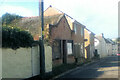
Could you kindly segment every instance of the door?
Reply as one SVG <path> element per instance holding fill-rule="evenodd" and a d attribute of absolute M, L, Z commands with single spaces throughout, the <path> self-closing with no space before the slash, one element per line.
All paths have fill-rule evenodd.
<path fill-rule="evenodd" d="M 63 40 L 63 45 L 62 43 L 63 47 L 62 51 L 63 49 L 63 63 L 66 64 L 67 62 L 67 41 L 65 40 Z"/>

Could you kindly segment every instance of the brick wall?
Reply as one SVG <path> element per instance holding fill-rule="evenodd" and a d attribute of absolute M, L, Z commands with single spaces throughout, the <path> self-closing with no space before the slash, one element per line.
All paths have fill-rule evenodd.
<path fill-rule="evenodd" d="M 64 16 L 60 21 L 58 25 L 54 26 L 55 27 L 51 29 L 51 38 L 54 39 L 58 39 L 67 40 L 71 40 L 71 31 L 69 26 Z"/>

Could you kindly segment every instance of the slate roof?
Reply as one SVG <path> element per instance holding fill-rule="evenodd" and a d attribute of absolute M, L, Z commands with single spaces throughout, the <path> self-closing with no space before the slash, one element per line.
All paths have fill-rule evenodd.
<path fill-rule="evenodd" d="M 106 43 L 111 43 L 109 40 L 104 38 Z"/>

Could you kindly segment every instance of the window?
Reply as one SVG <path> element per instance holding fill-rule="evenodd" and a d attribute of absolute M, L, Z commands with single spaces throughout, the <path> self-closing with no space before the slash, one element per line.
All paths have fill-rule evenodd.
<path fill-rule="evenodd" d="M 81 43 L 81 52 L 83 55 L 83 43 Z"/>
<path fill-rule="evenodd" d="M 81 36 L 83 36 L 84 32 L 84 28 L 82 26 L 81 28 Z"/>
<path fill-rule="evenodd" d="M 67 43 L 67 49 L 68 55 L 72 54 L 72 43 Z"/>
<path fill-rule="evenodd" d="M 77 26 L 78 25 L 74 24 L 74 29 L 76 35 L 77 32 Z"/>

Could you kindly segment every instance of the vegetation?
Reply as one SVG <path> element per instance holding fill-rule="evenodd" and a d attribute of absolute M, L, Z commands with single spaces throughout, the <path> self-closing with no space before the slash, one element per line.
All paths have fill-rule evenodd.
<path fill-rule="evenodd" d="M 12 14 L 7 13 L 3 15 L 2 18 L 2 25 L 4 26 L 8 26 L 13 20 L 22 18 L 23 17 L 18 15 Z"/>
<path fill-rule="evenodd" d="M 5 27 L 6 26 L 2 27 L 2 47 L 5 48 L 9 48 L 16 49 L 20 47 L 31 47 L 33 42 L 34 41 L 32 36 L 31 35 L 31 34 L 26 31 L 20 30 L 19 28 Z"/>
<path fill-rule="evenodd" d="M 17 20 L 23 17 L 18 15 L 12 14 L 7 13 L 3 15 L 2 18 L 2 46 L 3 48 L 7 48 L 18 49 L 20 47 L 31 47 L 34 41 L 32 36 L 31 35 L 31 34 L 26 31 L 22 30 L 21 29 L 14 26 L 15 27 L 10 26 L 10 25 L 13 20 Z"/>

